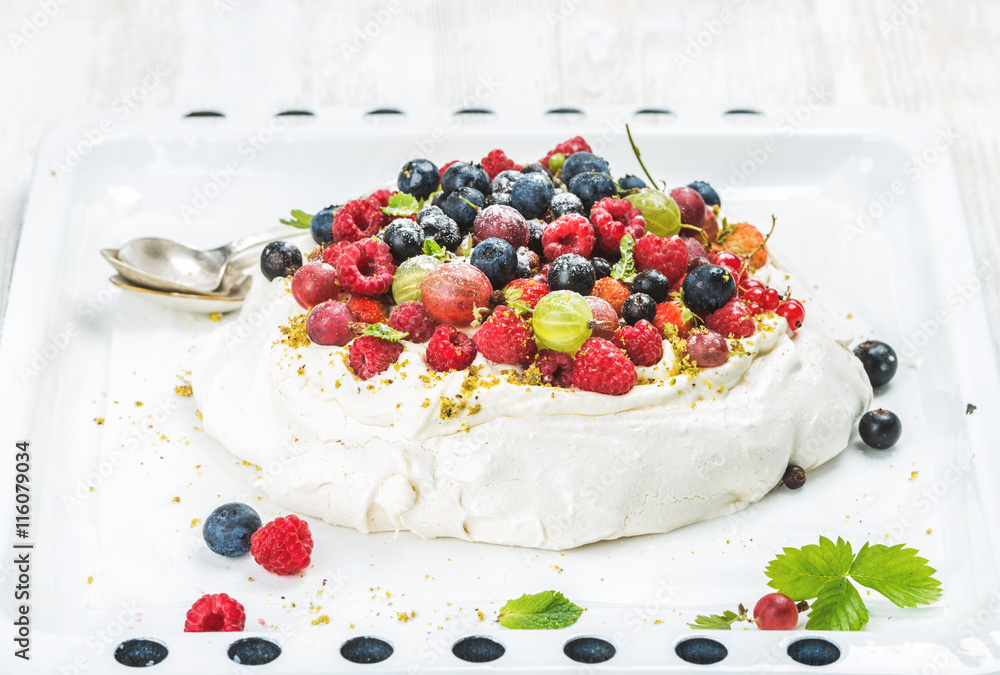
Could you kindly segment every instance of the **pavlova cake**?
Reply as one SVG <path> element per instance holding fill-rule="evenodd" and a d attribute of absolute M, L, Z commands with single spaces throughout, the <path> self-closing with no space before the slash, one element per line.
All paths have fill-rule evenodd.
<path fill-rule="evenodd" d="M 305 253 L 287 241 L 269 243 L 241 315 L 218 329 L 201 349 L 192 380 L 207 431 L 237 456 L 262 467 L 261 488 L 281 506 L 364 532 L 409 530 L 417 535 L 561 550 L 601 540 L 665 531 L 746 508 L 783 481 L 795 488 L 803 474 L 844 450 L 858 420 L 871 403 L 872 389 L 861 363 L 828 321 L 806 321 L 804 305 L 790 296 L 795 283 L 769 255 L 766 238 L 756 227 L 719 218 L 720 196 L 702 181 L 666 192 L 631 175 L 613 179 L 608 164 L 578 137 L 557 146 L 539 162 L 520 167 L 496 149 L 479 163 L 411 161 L 399 173 L 398 192 L 383 190 L 310 216 L 296 211 L 290 224 L 308 227 L 319 246 Z"/>

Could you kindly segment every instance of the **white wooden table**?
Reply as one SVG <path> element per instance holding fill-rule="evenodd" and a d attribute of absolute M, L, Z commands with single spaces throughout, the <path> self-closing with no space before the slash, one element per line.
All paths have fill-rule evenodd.
<path fill-rule="evenodd" d="M 4 303 L 12 258 L 22 218 L 37 144 L 49 127 L 89 117 L 109 120 L 123 129 L 145 109 L 311 108 L 341 105 L 418 107 L 481 104 L 496 109 L 525 104 L 540 106 L 610 104 L 673 106 L 710 104 L 721 108 L 803 105 L 822 97 L 826 103 L 878 105 L 942 118 L 953 129 L 955 158 L 968 221 L 980 262 L 1000 253 L 1000 3 L 990 0 L 615 0 L 514 0 L 503 2 L 373 0 L 362 2 L 317 2 L 310 0 L 4 0 L 0 7 L 0 306 Z M 1000 280 L 983 284 L 991 316 L 1000 316 Z"/>

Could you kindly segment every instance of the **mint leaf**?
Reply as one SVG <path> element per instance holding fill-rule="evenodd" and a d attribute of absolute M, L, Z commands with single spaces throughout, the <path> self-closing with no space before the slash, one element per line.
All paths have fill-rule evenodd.
<path fill-rule="evenodd" d="M 879 544 L 871 546 L 867 542 L 859 552 L 850 570 L 850 577 L 860 584 L 880 593 L 899 607 L 915 607 L 920 604 L 929 604 L 941 596 L 940 582 L 931 576 L 936 570 L 927 565 L 927 560 L 917 556 L 917 550 L 904 548 L 904 543 L 889 547 Z"/>
<path fill-rule="evenodd" d="M 388 197 L 387 206 L 382 208 L 383 213 L 390 216 L 398 217 L 407 217 L 416 214 L 420 210 L 422 203 L 408 193 L 397 193 Z"/>
<path fill-rule="evenodd" d="M 512 629 L 562 629 L 576 622 L 584 610 L 571 602 L 560 593 L 551 590 L 531 595 L 526 594 L 517 599 L 508 601 L 500 610 L 499 621 L 502 626 Z"/>
<path fill-rule="evenodd" d="M 306 229 L 310 228 L 313 216 L 300 210 L 291 210 L 292 219 L 279 219 L 281 223 L 287 225 L 300 229 Z"/>
<path fill-rule="evenodd" d="M 433 239 L 428 238 L 424 240 L 423 247 L 423 252 L 424 254 L 444 261 L 448 259 L 448 251 L 442 247 Z"/>
<path fill-rule="evenodd" d="M 730 630 L 733 623 L 746 620 L 746 613 L 738 614 L 731 611 L 727 610 L 721 615 L 712 614 L 707 616 L 703 615 L 697 616 L 694 622 L 686 624 L 693 629 L 722 630 Z"/>
<path fill-rule="evenodd" d="M 842 577 L 850 572 L 854 557 L 850 544 L 838 538 L 836 545 L 825 537 L 820 537 L 820 543 L 816 545 L 807 545 L 800 549 L 786 548 L 768 566 L 764 573 L 771 579 L 768 585 L 787 595 L 794 601 L 799 601 L 817 597 L 822 587 L 829 581 L 837 577 Z"/>
<path fill-rule="evenodd" d="M 827 582 L 819 589 L 817 598 L 812 604 L 806 628 L 810 630 L 844 630 L 857 631 L 862 629 L 869 619 L 869 613 L 854 585 L 845 577 L 841 576 Z"/>
<path fill-rule="evenodd" d="M 621 259 L 611 268 L 611 277 L 626 283 L 630 283 L 634 281 L 638 273 L 634 260 L 635 241 L 630 234 L 625 234 L 620 243 Z"/>
<path fill-rule="evenodd" d="M 363 334 L 387 340 L 394 342 L 398 342 L 408 336 L 408 333 L 395 330 L 383 323 L 369 324 L 363 329 Z"/>

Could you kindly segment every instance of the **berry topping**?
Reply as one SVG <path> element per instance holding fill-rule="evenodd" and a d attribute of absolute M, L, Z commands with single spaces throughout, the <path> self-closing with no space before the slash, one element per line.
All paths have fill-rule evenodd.
<path fill-rule="evenodd" d="M 417 301 L 410 301 L 399 305 L 393 310 L 389 318 L 388 325 L 393 329 L 407 334 L 406 340 L 416 343 L 423 343 L 429 340 L 437 328 L 437 324 L 430 316 L 423 304 Z"/>
<path fill-rule="evenodd" d="M 555 193 L 551 180 L 547 175 L 540 173 L 529 173 L 523 175 L 514 185 L 511 190 L 512 206 L 516 209 L 527 219 L 541 218 L 546 212 Z"/>
<path fill-rule="evenodd" d="M 186 613 L 184 632 L 239 632 L 244 630 L 245 624 L 245 611 L 243 605 L 223 592 L 218 594 L 207 594 L 198 599 Z"/>
<path fill-rule="evenodd" d="M 691 271 L 684 279 L 682 286 L 683 301 L 692 311 L 704 313 L 712 313 L 723 307 L 734 296 L 736 289 L 736 282 L 732 271 L 718 265 L 702 265 Z"/>
<path fill-rule="evenodd" d="M 646 188 L 628 195 L 627 199 L 639 209 L 647 223 L 647 231 L 662 237 L 668 237 L 678 234 L 681 229 L 681 220 L 678 205 L 669 197 L 659 190 Z"/>
<path fill-rule="evenodd" d="M 375 239 L 366 239 L 344 249 L 338 259 L 338 279 L 343 288 L 353 294 L 372 296 L 386 293 L 392 285 L 395 268 L 392 255 L 388 245 Z"/>
<path fill-rule="evenodd" d="M 484 273 L 494 289 L 499 289 L 505 286 L 514 277 L 517 270 L 518 261 L 514 248 L 506 241 L 495 237 L 484 240 L 473 248 L 469 259 L 469 263 Z"/>
<path fill-rule="evenodd" d="M 768 257 L 766 247 L 762 247 L 765 240 L 764 236 L 755 226 L 745 223 L 739 223 L 720 243 L 725 250 L 734 254 L 740 258 L 742 267 L 742 259 L 752 255 L 750 262 L 752 269 L 759 269 L 766 264 Z"/>
<path fill-rule="evenodd" d="M 438 209 L 432 206 L 438 213 L 429 215 L 418 221 L 423 229 L 424 238 L 434 240 L 439 246 L 453 252 L 459 247 L 463 239 L 461 231 L 456 222 Z"/>
<path fill-rule="evenodd" d="M 509 206 L 493 205 L 485 208 L 476 216 L 473 229 L 475 241 L 479 242 L 491 238 L 498 238 L 507 242 L 516 249 L 527 246 L 529 242 L 530 231 L 526 220 L 517 210 Z"/>
<path fill-rule="evenodd" d="M 645 320 L 640 320 L 633 326 L 627 325 L 620 328 L 614 335 L 614 343 L 625 350 L 630 360 L 637 366 L 652 366 L 661 361 L 664 353 L 662 334 L 649 322 Z"/>
<path fill-rule="evenodd" d="M 315 214 L 310 221 L 310 232 L 315 242 L 321 245 L 328 245 L 333 242 L 333 235 L 332 228 L 333 218 L 337 207 L 333 206 L 328 206 Z"/>
<path fill-rule="evenodd" d="M 460 162 L 449 164 L 441 176 L 441 188 L 442 192 L 440 199 L 446 199 L 454 192 L 462 188 L 471 188 L 475 190 L 483 197 L 492 193 L 492 187 L 490 183 L 490 178 L 482 166 Z"/>
<path fill-rule="evenodd" d="M 293 574 L 308 567 L 310 563 L 310 555 L 313 548 L 313 542 L 307 522 L 294 515 L 279 517 L 260 528 L 251 538 L 251 554 L 257 563 L 270 572 L 281 575 Z"/>
<path fill-rule="evenodd" d="M 620 317 L 623 305 L 625 301 L 631 293 L 628 287 L 624 283 L 617 279 L 610 277 L 607 277 L 597 280 L 591 294 L 608 302 Z"/>
<path fill-rule="evenodd" d="M 395 192 L 385 189 L 379 189 L 368 196 L 368 199 L 378 204 L 379 208 L 386 208 L 388 205 L 389 199 Z"/>
<path fill-rule="evenodd" d="M 564 184 L 569 185 L 575 177 L 584 173 L 592 172 L 596 172 L 610 175 L 610 168 L 606 160 L 587 151 L 581 151 L 568 156 L 567 157 L 562 167 L 561 178 Z"/>
<path fill-rule="evenodd" d="M 236 557 L 245 555 L 250 551 L 251 537 L 261 526 L 261 520 L 258 513 L 244 503 L 234 502 L 217 507 L 203 523 L 202 534 L 208 548 L 217 554 L 228 557 Z"/>
<path fill-rule="evenodd" d="M 613 197 L 617 194 L 617 185 L 608 173 L 595 171 L 588 171 L 574 176 L 568 185 L 569 191 L 580 199 L 586 211 L 589 212 L 593 205 L 600 200 Z"/>
<path fill-rule="evenodd" d="M 333 301 L 328 301 L 315 306 L 309 313 L 306 322 L 307 334 L 311 342 L 321 345 L 336 346 L 344 346 L 354 338 L 350 325 L 355 321 L 354 313 L 344 303 Z M 369 300 L 359 298 L 357 300 Z"/>
<path fill-rule="evenodd" d="M 860 343 L 854 350 L 855 356 L 860 359 L 869 378 L 872 387 L 878 387 L 888 383 L 896 373 L 897 367 L 897 356 L 892 347 L 881 341 L 870 340 Z"/>
<path fill-rule="evenodd" d="M 605 339 L 612 340 L 619 326 L 619 316 L 613 307 L 606 300 L 589 294 L 585 299 L 590 307 L 593 315 L 592 334 L 595 337 L 600 337 Z"/>
<path fill-rule="evenodd" d="M 386 306 L 377 300 L 361 296 L 354 296 L 349 299 L 346 304 L 346 308 L 354 315 L 356 321 L 366 324 L 376 324 L 385 322 L 388 316 L 388 312 Z"/>
<path fill-rule="evenodd" d="M 633 175 L 626 175 L 621 178 L 618 181 L 619 188 L 623 191 L 627 190 L 640 189 L 648 187 L 643 180 Z"/>
<path fill-rule="evenodd" d="M 407 193 L 419 200 L 427 199 L 438 187 L 440 183 L 440 174 L 438 168 L 430 161 L 426 159 L 409 160 L 402 168 L 397 179 L 397 185 L 400 192 Z"/>
<path fill-rule="evenodd" d="M 343 241 L 335 243 L 323 250 L 322 261 L 330 265 L 339 272 L 339 258 L 343 251 L 352 246 L 353 242 Z"/>
<path fill-rule="evenodd" d="M 594 317 L 589 305 L 583 296 L 571 291 L 563 290 L 551 292 L 539 300 L 533 313 L 532 326 L 540 347 L 573 354 L 592 334 L 591 323 Z"/>
<path fill-rule="evenodd" d="M 477 215 L 486 205 L 484 195 L 476 189 L 469 187 L 460 187 L 451 193 L 444 202 L 443 210 L 446 215 L 455 221 L 461 230 L 466 232 L 472 229 Z"/>
<path fill-rule="evenodd" d="M 721 206 L 721 201 L 719 195 L 711 185 L 703 181 L 694 181 L 687 186 L 698 192 L 707 206 Z"/>
<path fill-rule="evenodd" d="M 687 339 L 687 352 L 692 362 L 696 365 L 703 368 L 710 368 L 720 366 L 728 360 L 729 354 L 728 342 L 722 336 L 714 332 L 697 332 L 690 335 Z"/>
<path fill-rule="evenodd" d="M 760 598 L 753 609 L 753 618 L 760 630 L 792 630 L 797 626 L 799 615 L 798 607 L 792 599 L 781 593 L 770 593 Z"/>
<path fill-rule="evenodd" d="M 622 350 L 607 340 L 593 337 L 584 342 L 574 358 L 573 385 L 582 390 L 611 395 L 624 395 L 633 388 L 637 380 L 637 375 L 634 364 Z"/>
<path fill-rule="evenodd" d="M 538 369 L 543 383 L 565 388 L 570 388 L 572 384 L 574 361 L 570 355 L 562 352 L 547 349 L 539 351 L 533 365 Z"/>
<path fill-rule="evenodd" d="M 386 371 L 392 364 L 397 362 L 403 350 L 403 345 L 398 342 L 368 335 L 362 335 L 351 343 L 348 353 L 348 364 L 355 374 L 362 380 L 368 380 Z"/>
<path fill-rule="evenodd" d="M 464 370 L 472 364 L 477 354 L 476 346 L 472 339 L 452 326 L 446 325 L 439 325 L 428 342 L 426 353 L 427 362 L 430 368 L 438 372 L 446 372 L 452 370 Z"/>
<path fill-rule="evenodd" d="M 648 269 L 637 274 L 632 284 L 632 292 L 637 293 L 643 293 L 649 296 L 657 303 L 661 303 L 665 302 L 670 292 L 671 281 L 668 278 L 656 269 Z"/>
<path fill-rule="evenodd" d="M 555 259 L 550 265 L 547 277 L 548 285 L 551 290 L 569 290 L 585 296 L 590 294 L 595 284 L 595 277 L 594 268 L 586 258 L 572 253 L 566 253 Z"/>
<path fill-rule="evenodd" d="M 595 257 L 591 259 L 591 263 L 594 269 L 596 278 L 598 279 L 605 278 L 611 275 L 612 271 L 612 266 L 610 262 L 604 258 L 600 257 Z"/>
<path fill-rule="evenodd" d="M 492 180 L 491 186 L 494 198 L 498 194 L 509 194 L 513 186 L 522 176 L 520 170 L 505 170 L 496 175 Z"/>
<path fill-rule="evenodd" d="M 553 197 L 550 203 L 549 208 L 553 219 L 555 219 L 568 214 L 585 215 L 585 210 L 583 204 L 577 196 L 568 192 L 560 192 Z"/>
<path fill-rule="evenodd" d="M 621 317 L 629 325 L 635 325 L 640 321 L 644 320 L 650 323 L 654 320 L 656 312 L 656 302 L 648 295 L 644 293 L 633 293 L 623 302 Z"/>
<path fill-rule="evenodd" d="M 550 289 L 546 283 L 538 281 L 534 279 L 515 279 L 508 284 L 504 291 L 505 296 L 509 304 L 518 302 L 522 303 L 533 310 L 541 298 L 549 293 Z"/>
<path fill-rule="evenodd" d="M 486 172 L 491 181 L 500 173 L 507 170 L 520 170 L 520 167 L 507 157 L 503 150 L 495 149 L 489 153 L 481 162 L 482 167 Z"/>
<path fill-rule="evenodd" d="M 398 261 L 404 261 L 422 254 L 425 236 L 423 228 L 412 220 L 405 218 L 398 218 L 390 223 L 380 234 L 381 238 L 388 247 L 393 258 Z"/>
<path fill-rule="evenodd" d="M 775 311 L 780 304 L 781 298 L 777 290 L 772 288 L 765 288 L 760 303 L 763 310 L 768 311 Z"/>
<path fill-rule="evenodd" d="M 560 217 L 545 227 L 542 236 L 543 253 L 550 262 L 565 254 L 575 254 L 585 258 L 591 255 L 594 245 L 594 229 L 589 221 L 583 216 L 573 214 Z"/>
<path fill-rule="evenodd" d="M 334 241 L 358 241 L 375 235 L 386 225 L 387 217 L 382 211 L 382 205 L 374 199 L 360 199 L 349 202 L 336 211 L 334 216 L 332 229 Z"/>
<path fill-rule="evenodd" d="M 561 154 L 566 158 L 578 152 L 590 152 L 591 148 L 582 137 L 576 136 L 555 146 L 555 148 L 549 151 L 541 160 L 541 164 L 548 166 L 552 157 L 557 154 Z"/>
<path fill-rule="evenodd" d="M 756 329 L 751 312 L 743 302 L 737 299 L 733 298 L 718 310 L 706 316 L 705 325 L 710 329 L 724 336 L 736 338 L 746 338 L 752 336 Z"/>
<path fill-rule="evenodd" d="M 476 309 L 490 307 L 490 299 L 493 289 L 489 280 L 483 272 L 468 263 L 453 262 L 444 264 L 431 271 L 424 280 L 421 289 L 422 301 L 433 319 L 438 322 L 459 326 L 469 326 L 476 317 Z"/>
<path fill-rule="evenodd" d="M 291 290 L 294 298 L 301 307 L 308 309 L 328 300 L 336 300 L 339 296 L 340 289 L 337 279 L 337 270 L 332 266 L 323 262 L 313 262 L 304 265 L 294 273 L 291 283 Z"/>
<path fill-rule="evenodd" d="M 678 336 L 682 337 L 686 337 L 691 327 L 691 319 L 684 320 L 684 308 L 675 301 L 657 304 L 656 314 L 653 321 L 654 326 L 663 334 L 666 335 L 666 328 L 667 324 L 673 325 L 676 329 Z"/>
<path fill-rule="evenodd" d="M 700 229 L 704 222 L 706 211 L 706 206 L 703 198 L 698 192 L 689 187 L 679 187 L 670 191 L 670 196 L 677 204 L 680 211 L 681 221 L 684 225 Z"/>
<path fill-rule="evenodd" d="M 890 411 L 881 408 L 876 410 L 866 412 L 862 417 L 859 424 L 859 432 L 862 440 L 869 446 L 876 449 L 883 450 L 890 448 L 899 440 L 902 430 L 901 422 L 897 415 Z"/>
<path fill-rule="evenodd" d="M 420 255 L 405 261 L 396 269 L 392 285 L 392 293 L 394 301 L 399 304 L 414 300 L 421 300 L 422 283 L 428 274 L 442 263 L 440 259 L 427 255 Z"/>
<path fill-rule="evenodd" d="M 806 471 L 800 466 L 792 464 L 787 467 L 782 479 L 782 483 L 789 489 L 794 490 L 801 488 L 806 483 Z"/>
<path fill-rule="evenodd" d="M 473 339 L 479 353 L 495 363 L 517 365 L 525 364 L 534 356 L 537 350 L 530 326 L 517 312 L 504 306 L 499 306 L 474 335 Z"/>
<path fill-rule="evenodd" d="M 260 265 L 262 274 L 270 281 L 278 277 L 286 277 L 295 273 L 303 264 L 302 254 L 298 247 L 286 241 L 274 241 L 267 244 L 261 252 Z"/>
<path fill-rule="evenodd" d="M 655 269 L 665 276 L 673 284 L 682 278 L 687 270 L 688 252 L 684 239 L 675 236 L 664 239 L 654 234 L 647 234 L 636 241 L 634 255 L 637 266 L 643 270 Z"/>
<path fill-rule="evenodd" d="M 627 233 L 637 240 L 645 233 L 645 221 L 640 211 L 626 199 L 606 198 L 593 205 L 590 214 L 590 218 L 595 234 L 595 249 L 597 253 L 613 256 L 617 255 L 619 251 L 622 237 Z"/>
<path fill-rule="evenodd" d="M 775 310 L 776 314 L 786 319 L 789 327 L 793 332 L 797 331 L 803 324 L 805 316 L 805 309 L 800 301 L 793 299 L 789 299 L 781 302 Z"/>

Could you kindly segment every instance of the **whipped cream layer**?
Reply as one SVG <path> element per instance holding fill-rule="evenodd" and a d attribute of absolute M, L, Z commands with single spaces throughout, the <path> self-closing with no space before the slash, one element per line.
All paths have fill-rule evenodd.
<path fill-rule="evenodd" d="M 304 312 L 291 297 L 286 278 L 268 282 L 258 275 L 239 317 L 217 330 L 199 350 L 192 381 L 207 431 L 234 454 L 263 468 L 260 488 L 284 507 L 364 532 L 409 530 L 424 538 L 448 536 L 473 541 L 562 550 L 601 540 L 668 531 L 699 521 L 732 513 L 761 498 L 778 483 L 790 462 L 809 470 L 837 455 L 848 443 L 856 421 L 871 405 L 872 391 L 861 364 L 844 346 L 849 339 L 810 302 L 806 325 L 792 337 L 783 318 L 773 316 L 725 365 L 690 376 L 669 374 L 674 358 L 668 346 L 662 363 L 638 371 L 644 383 L 621 397 L 509 381 L 510 366 L 497 366 L 478 356 L 477 372 L 429 373 L 423 357 L 425 346 L 408 343 L 396 366 L 364 383 L 346 368 L 347 347 L 289 346 L 279 328 Z M 755 276 L 779 288 L 787 284 L 785 273 L 769 264 Z"/>

